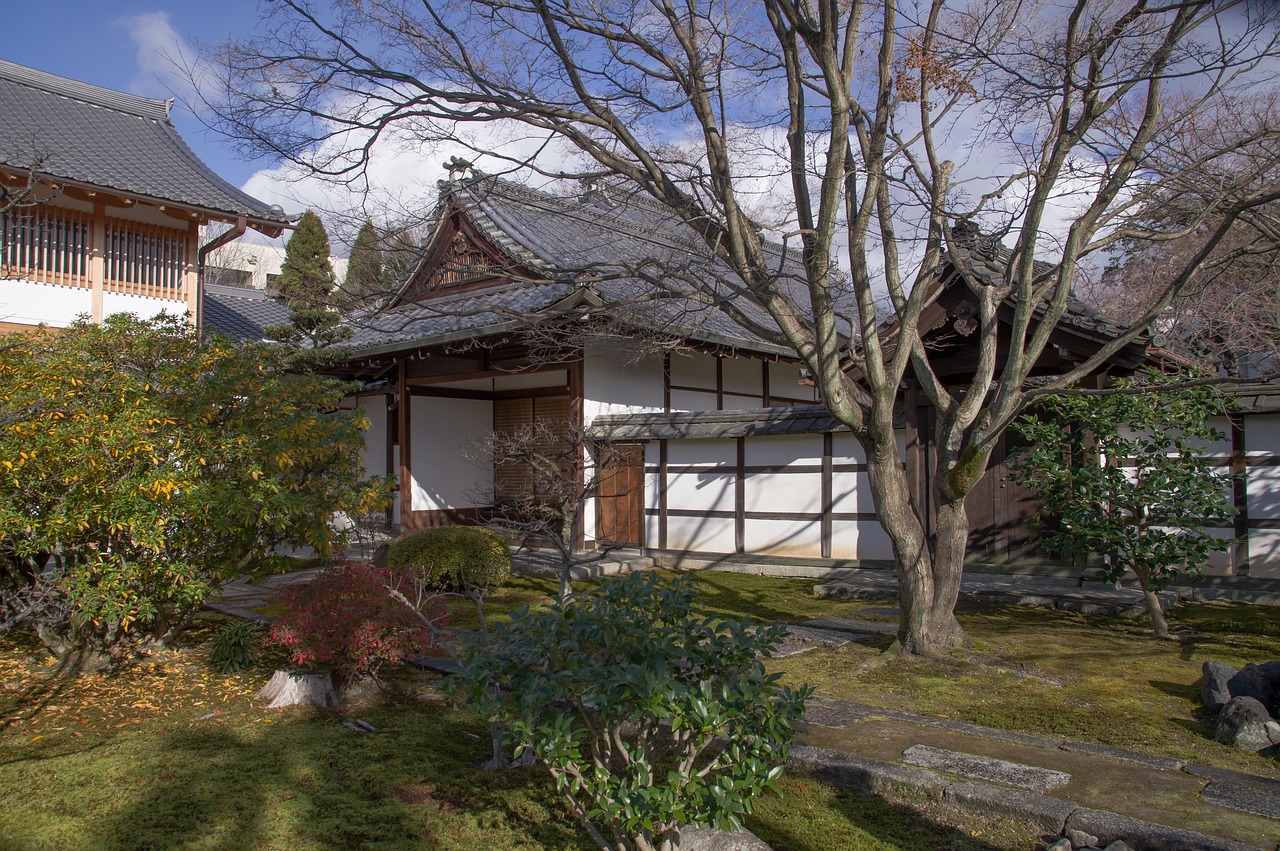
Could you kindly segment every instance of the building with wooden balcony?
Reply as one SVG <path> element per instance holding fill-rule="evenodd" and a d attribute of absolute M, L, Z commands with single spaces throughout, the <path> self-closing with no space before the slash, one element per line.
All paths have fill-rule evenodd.
<path fill-rule="evenodd" d="M 200 270 L 207 253 L 253 229 L 277 237 L 289 224 L 284 212 L 244 193 L 217 175 L 186 145 L 171 120 L 172 100 L 150 99 L 91 85 L 0 60 L 0 331 L 25 330 L 39 326 L 64 327 L 83 314 L 97 321 L 117 311 L 152 317 L 162 311 L 185 315 L 200 324 L 203 306 Z M 201 243 L 200 227 L 215 222 L 228 226 L 218 237 Z"/>

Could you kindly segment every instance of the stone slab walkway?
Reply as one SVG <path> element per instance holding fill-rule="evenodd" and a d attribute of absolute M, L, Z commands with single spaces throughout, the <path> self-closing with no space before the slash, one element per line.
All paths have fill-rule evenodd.
<path fill-rule="evenodd" d="M 903 787 L 990 814 L 1006 815 L 1043 826 L 1048 832 L 1061 833 L 1073 827 L 1110 841 L 1121 838 L 1136 848 L 1219 851 L 1275 850 L 1280 839 L 1280 765 L 1276 777 L 1264 777 L 1194 764 L 1168 757 L 1003 730 L 833 699 L 819 698 L 812 701 L 805 717 L 810 726 L 805 745 L 794 754 L 791 769 L 862 791 Z"/>
<path fill-rule="evenodd" d="M 1138 589 L 1092 584 L 1079 588 L 1074 580 L 1045 577 L 974 573 L 965 573 L 961 583 L 960 594 L 962 599 L 1003 604 L 1024 605 L 1093 614 L 1142 616 L 1146 613 L 1144 596 Z M 845 599 L 897 599 L 898 583 L 894 572 L 881 570 L 844 570 L 839 577 L 816 586 L 814 590 L 817 597 Z M 1167 610 L 1177 603 L 1178 595 L 1174 590 L 1159 593 L 1161 605 Z"/>

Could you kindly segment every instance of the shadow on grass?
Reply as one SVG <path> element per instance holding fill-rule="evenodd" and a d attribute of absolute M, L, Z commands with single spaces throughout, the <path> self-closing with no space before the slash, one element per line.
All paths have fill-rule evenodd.
<path fill-rule="evenodd" d="M 589 848 L 543 776 L 529 771 L 486 773 L 473 768 L 485 756 L 484 726 L 468 715 L 443 709 L 404 710 L 368 715 L 380 732 L 360 735 L 341 726 L 338 716 L 287 717 L 249 729 L 194 726 L 164 734 L 162 746 L 136 753 L 130 765 L 109 773 L 107 782 L 122 791 L 121 804 L 90 823 L 87 847 L 109 849 L 204 847 L 226 848 L 333 848 L 510 847 L 535 842 L 544 848 Z"/>

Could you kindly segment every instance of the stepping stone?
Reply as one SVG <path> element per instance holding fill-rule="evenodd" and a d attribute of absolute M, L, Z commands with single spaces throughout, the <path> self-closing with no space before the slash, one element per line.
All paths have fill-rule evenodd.
<path fill-rule="evenodd" d="M 842 729 L 871 716 L 871 712 L 840 701 L 828 701 L 817 699 L 809 703 L 804 714 L 804 720 L 808 723 L 835 729 Z"/>
<path fill-rule="evenodd" d="M 1280 819 L 1280 797 L 1273 792 L 1263 790 L 1257 787 L 1236 783 L 1227 783 L 1213 780 L 1201 791 L 1201 799 L 1209 803 L 1274 819 Z"/>
<path fill-rule="evenodd" d="M 438 657 L 412 656 L 407 660 L 416 667 L 442 674 L 451 675 L 456 674 L 459 669 L 458 663 L 451 659 Z"/>
<path fill-rule="evenodd" d="M 816 649 L 816 645 L 793 642 L 783 642 L 775 647 L 770 658 L 784 658 L 809 652 Z"/>
<path fill-rule="evenodd" d="M 923 745 L 916 745 L 904 751 L 903 760 L 907 763 L 944 772 L 1027 789 L 1038 792 L 1045 792 L 1069 782 L 1071 777 L 1067 773 L 991 758 L 945 750 Z"/>
<path fill-rule="evenodd" d="M 846 632 L 816 628 L 807 625 L 797 626 L 788 626 L 787 633 L 792 642 L 798 642 L 832 648 L 844 646 L 854 640 L 852 636 Z"/>
<path fill-rule="evenodd" d="M 890 618 L 896 623 L 900 615 L 900 610 L 896 607 L 868 607 L 860 610 L 859 614 L 872 617 Z"/>
<path fill-rule="evenodd" d="M 833 630 L 853 633 L 879 635 L 896 635 L 898 630 L 897 622 L 880 621 L 855 618 L 827 617 L 820 617 L 803 622 L 802 626 L 826 630 Z"/>

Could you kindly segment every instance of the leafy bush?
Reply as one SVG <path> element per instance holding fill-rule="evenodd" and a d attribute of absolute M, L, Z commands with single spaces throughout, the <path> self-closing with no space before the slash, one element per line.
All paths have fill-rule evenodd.
<path fill-rule="evenodd" d="M 511 560 L 507 546 L 501 537 L 491 530 L 473 526 L 452 526 L 425 529 L 403 536 L 390 547 L 387 556 L 388 567 L 410 571 L 416 581 L 428 588 L 443 590 L 473 589 L 487 591 L 502 585 L 510 578 Z"/>
<path fill-rule="evenodd" d="M 254 621 L 240 620 L 227 624 L 213 639 L 210 655 L 210 665 L 219 672 L 227 673 L 239 670 L 245 667 L 251 662 L 253 654 L 253 644 L 258 632 L 258 626 Z"/>
<path fill-rule="evenodd" d="M 444 610 L 438 601 L 429 600 L 419 606 L 405 605 L 409 597 L 401 590 L 404 583 L 392 570 L 363 563 L 341 563 L 319 574 L 311 583 L 286 589 L 280 597 L 288 612 L 272 629 L 272 639 L 283 644 L 295 664 L 305 667 L 331 667 L 339 681 L 348 682 L 376 675 L 383 664 L 399 662 L 411 653 L 431 646 L 435 639 L 434 627 L 444 624 Z"/>
<path fill-rule="evenodd" d="M 1109 396 L 1050 396 L 1040 404 L 1039 413 L 1023 416 L 1013 425 L 1032 445 L 1016 454 L 1013 465 L 1022 484 L 1036 491 L 1043 504 L 1041 516 L 1057 524 L 1046 531 L 1045 546 L 1050 552 L 1103 554 L 1111 557 L 1099 574 L 1107 581 L 1119 581 L 1128 567 L 1138 576 L 1156 635 L 1167 636 L 1168 630 L 1156 593 L 1171 584 L 1181 572 L 1199 579 L 1211 552 L 1226 552 L 1234 541 L 1213 536 L 1205 527 L 1227 524 L 1235 512 L 1230 487 L 1234 477 L 1223 473 L 1206 451 L 1207 445 L 1224 437 L 1209 424 L 1209 418 L 1222 411 L 1222 403 L 1211 387 L 1160 388 L 1176 378 L 1150 374 L 1135 380 L 1120 378 Z"/>
<path fill-rule="evenodd" d="M 56 334 L 0 339 L 0 559 L 14 567 L 0 584 L 0 610 L 29 612 L 21 618 L 64 660 L 78 653 L 117 653 L 130 639 L 172 637 L 218 583 L 242 571 L 278 546 L 328 547 L 330 532 L 325 521 L 333 512 L 386 503 L 386 487 L 363 487 L 359 452 L 367 422 L 359 412 L 336 410 L 347 385 L 329 378 L 287 373 L 275 348 L 215 338 L 202 340 L 184 319 L 163 316 L 147 321 L 116 314 L 99 326 L 82 321 Z M 63 605 L 33 609 L 22 601 L 42 593 L 41 582 L 49 583 Z"/>
<path fill-rule="evenodd" d="M 498 624 L 488 637 L 478 636 L 467 643 L 456 689 L 469 706 L 503 723 L 543 761 L 580 820 L 602 848 L 660 847 L 675 837 L 681 825 L 736 829 L 752 810 L 752 798 L 775 786 L 811 690 L 778 686 L 779 674 L 766 674 L 759 658 L 770 654 L 786 635 L 785 625 L 754 626 L 749 620 L 723 621 L 694 614 L 694 590 L 686 580 L 664 581 L 653 573 L 633 573 L 537 611 L 521 608 L 510 625 Z"/>

